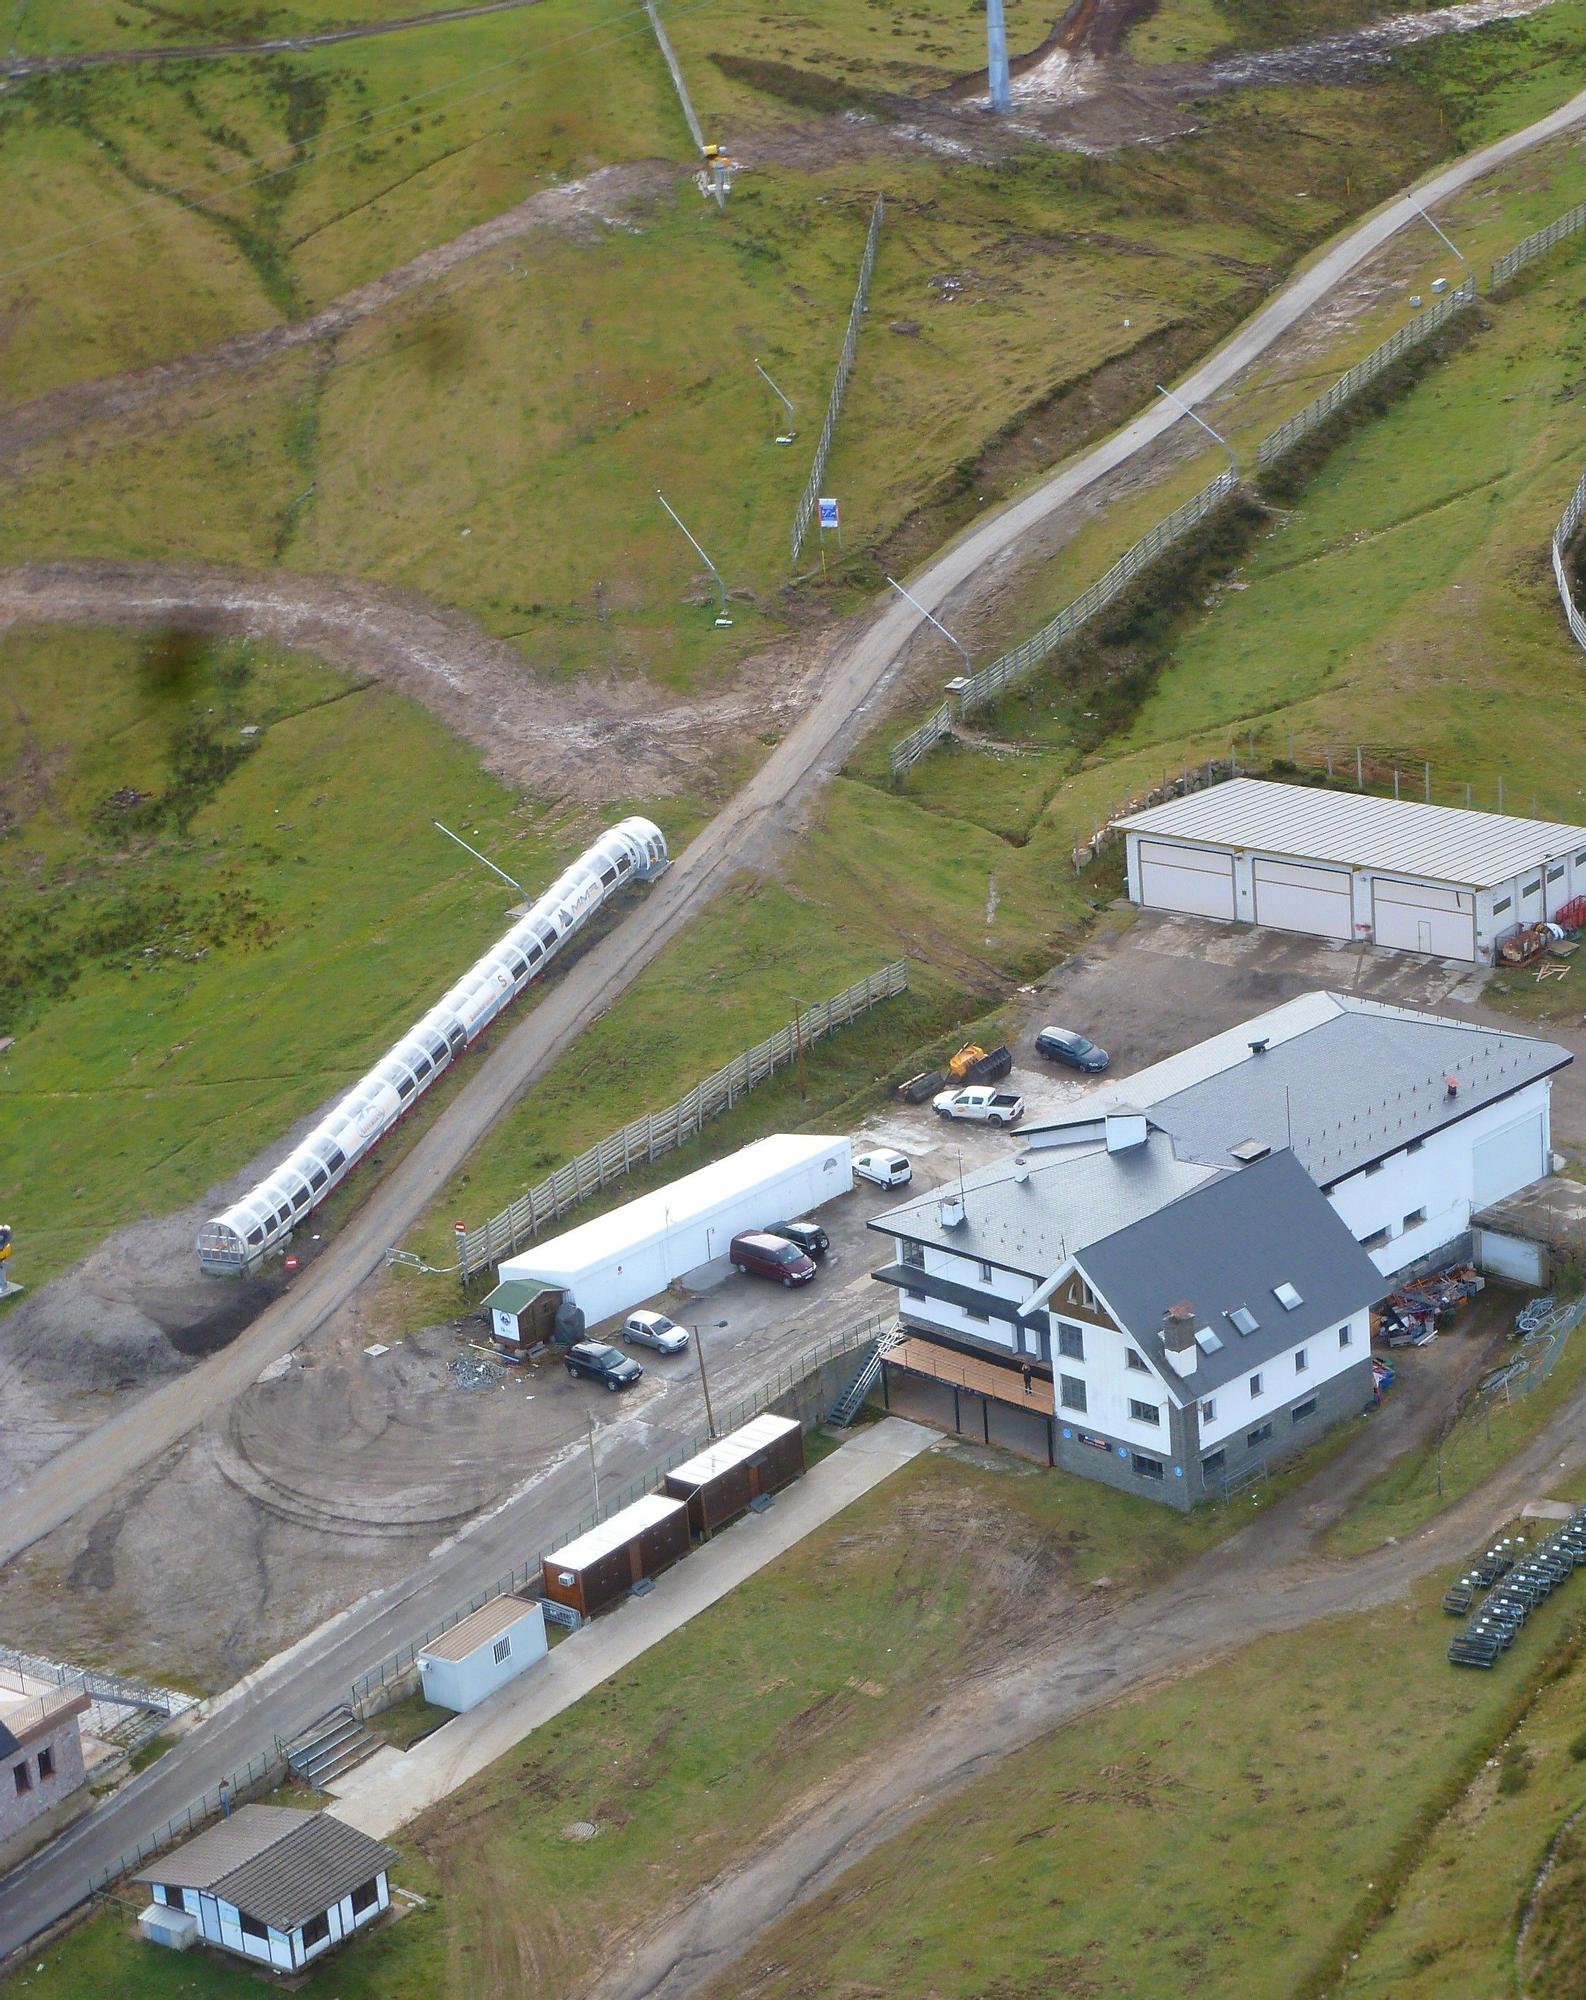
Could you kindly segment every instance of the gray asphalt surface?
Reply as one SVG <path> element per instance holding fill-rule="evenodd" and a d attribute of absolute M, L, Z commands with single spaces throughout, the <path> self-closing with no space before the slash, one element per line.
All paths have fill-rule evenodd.
<path fill-rule="evenodd" d="M 500 1117 L 742 866 L 763 864 L 862 734 L 901 661 L 918 619 L 905 602 L 888 600 L 836 651 L 816 702 L 641 905 L 586 955 L 480 1061 L 462 1090 L 299 1283 L 221 1354 L 124 1411 L 0 1498 L 0 1555 L 7 1559 L 99 1499 L 229 1401 L 269 1363 L 303 1341 L 352 1295 Z M 287 1737 L 344 1694 L 351 1681 L 427 1623 L 506 1570 L 553 1532 L 564 1474 L 552 1473 L 542 1485 L 433 1557 L 411 1580 L 348 1614 L 337 1638 L 317 1656 L 263 1678 L 38 1859 L 5 1880 L 0 1901 L 0 1954 L 81 1899 L 88 1877 L 279 1733 Z M 994 557 L 1182 419 L 1164 401 L 974 528 L 911 580 L 913 595 L 937 612 Z M 1401 198 L 1363 220 L 1295 277 L 1246 325 L 1176 387 L 1185 400 L 1198 401 L 1228 382 L 1400 228 L 1426 226 Z M 1416 190 L 1428 207 L 1527 149 L 1586 120 L 1585 90 L 1549 116 L 1439 172 Z"/>

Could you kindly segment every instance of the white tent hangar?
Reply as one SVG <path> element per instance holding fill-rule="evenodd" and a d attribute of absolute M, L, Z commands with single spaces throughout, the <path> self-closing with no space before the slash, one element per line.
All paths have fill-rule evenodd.
<path fill-rule="evenodd" d="M 1517 926 L 1554 916 L 1563 905 L 1586 892 L 1586 827 L 1249 779 L 1236 779 L 1115 822 L 1127 837 L 1128 895 L 1144 907 L 1247 922 L 1339 940 L 1358 940 L 1454 959 L 1491 961 L 1497 941 Z"/>
<path fill-rule="evenodd" d="M 777 1221 L 797 1219 L 853 1187 L 851 1148 L 847 1138 L 813 1135 L 772 1135 L 505 1261 L 498 1267 L 501 1283 L 521 1278 L 564 1289 L 592 1327 L 657 1295 L 683 1274 L 726 1256 L 733 1235 Z"/>

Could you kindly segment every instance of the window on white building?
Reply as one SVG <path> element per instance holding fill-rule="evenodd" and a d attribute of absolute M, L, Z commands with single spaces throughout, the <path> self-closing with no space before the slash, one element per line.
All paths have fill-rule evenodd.
<path fill-rule="evenodd" d="M 1155 1426 L 1160 1426 L 1160 1407 L 1134 1399 L 1130 1399 L 1129 1407 L 1131 1417 L 1138 1422 Z"/>
<path fill-rule="evenodd" d="M 239 1926 L 244 1936 L 259 1940 L 267 1940 L 269 1935 L 267 1926 L 244 1911 L 239 1911 Z"/>
<path fill-rule="evenodd" d="M 1090 1286 L 1083 1279 L 1075 1278 L 1074 1287 L 1080 1302 L 1086 1309 L 1094 1311 L 1100 1310 L 1100 1302 Z"/>
<path fill-rule="evenodd" d="M 1060 1402 L 1063 1407 L 1083 1413 L 1087 1410 L 1086 1384 L 1078 1378 L 1065 1374 L 1060 1376 Z"/>
<path fill-rule="evenodd" d="M 1079 1327 L 1060 1322 L 1058 1333 L 1059 1354 L 1064 1358 L 1081 1361 L 1085 1358 L 1083 1333 Z"/>
<path fill-rule="evenodd" d="M 1387 1245 L 1390 1240 L 1390 1231 L 1384 1226 L 1359 1239 L 1360 1246 L 1369 1252 Z"/>
<path fill-rule="evenodd" d="M 1402 1222 L 1402 1229 L 1408 1230 L 1423 1224 L 1426 1220 L 1426 1210 L 1423 1206 L 1411 1211 L 1404 1216 Z"/>
<path fill-rule="evenodd" d="M 1300 1374 L 1308 1371 L 1308 1354 L 1306 1348 L 1299 1348 L 1295 1354 L 1294 1361 L 1295 1373 Z"/>
<path fill-rule="evenodd" d="M 1247 1435 L 1247 1446 L 1252 1449 L 1271 1439 L 1273 1432 L 1272 1422 L 1267 1422 L 1250 1431 Z"/>
<path fill-rule="evenodd" d="M 1200 1415 L 1202 1423 L 1210 1423 L 1215 1421 L 1216 1407 L 1214 1399 L 1206 1399 L 1201 1402 L 1200 1409 Z"/>
<path fill-rule="evenodd" d="M 924 1247 L 917 1243 L 903 1241 L 901 1245 L 900 1260 L 903 1265 L 915 1268 L 924 1268 Z"/>
<path fill-rule="evenodd" d="M 977 1267 L 979 1282 L 989 1286 L 992 1282 L 992 1268 L 990 1264 L 985 1262 L 980 1262 Z"/>
<path fill-rule="evenodd" d="M 964 1308 L 965 1315 L 968 1319 L 983 1323 L 989 1323 L 990 1314 L 986 1311 L 967 1305 Z"/>
<path fill-rule="evenodd" d="M 510 1635 L 504 1635 L 495 1641 L 493 1649 L 493 1660 L 495 1664 L 503 1664 L 511 1655 L 511 1642 Z"/>
<path fill-rule="evenodd" d="M 1511 900 L 1508 896 L 1494 901 L 1493 908 L 1494 915 L 1502 914 L 1511 908 Z"/>
<path fill-rule="evenodd" d="M 1137 1477 L 1159 1481 L 1164 1478 L 1164 1467 L 1162 1461 L 1135 1452 L 1132 1456 L 1132 1467 Z"/>
<path fill-rule="evenodd" d="M 1226 1464 L 1226 1449 L 1220 1448 L 1201 1459 L 1202 1477 L 1208 1481 L 1222 1477 Z"/>
<path fill-rule="evenodd" d="M 305 1950 L 327 1940 L 330 1934 L 328 1915 L 322 1913 L 303 1924 L 301 1933 Z"/>
<path fill-rule="evenodd" d="M 352 1891 L 352 1909 L 354 1916 L 359 1915 L 379 1903 L 379 1885 L 377 1878 Z"/>
<path fill-rule="evenodd" d="M 919 1302 L 923 1302 L 925 1298 L 925 1294 L 921 1291 L 905 1289 L 902 1296 L 907 1300 Z"/>
<path fill-rule="evenodd" d="M 1353 1345 L 1353 1328 L 1347 1324 L 1338 1328 L 1338 1344 L 1340 1349 L 1345 1349 Z"/>
<path fill-rule="evenodd" d="M 1416 1153 L 1423 1149 L 1425 1143 L 1423 1139 L 1417 1138 L 1410 1141 L 1405 1148 L 1406 1155 Z"/>
<path fill-rule="evenodd" d="M 1317 1397 L 1312 1397 L 1295 1406 L 1291 1413 L 1291 1421 L 1297 1424 L 1307 1419 L 1316 1413 L 1318 1406 L 1318 1401 Z"/>
<path fill-rule="evenodd" d="M 1263 1394 L 1263 1375 L 1257 1372 L 1249 1377 L 1249 1393 L 1252 1399 L 1257 1399 Z"/>
<path fill-rule="evenodd" d="M 1126 1365 L 1129 1369 L 1139 1372 L 1148 1372 L 1147 1364 L 1141 1355 L 1131 1347 L 1126 1349 Z"/>

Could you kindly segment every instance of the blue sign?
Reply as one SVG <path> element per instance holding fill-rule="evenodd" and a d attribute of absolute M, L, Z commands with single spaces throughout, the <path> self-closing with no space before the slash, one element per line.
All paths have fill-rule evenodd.
<path fill-rule="evenodd" d="M 834 530 L 839 528 L 839 503 L 835 497 L 819 497 L 818 502 L 818 527 L 823 530 L 829 528 Z"/>

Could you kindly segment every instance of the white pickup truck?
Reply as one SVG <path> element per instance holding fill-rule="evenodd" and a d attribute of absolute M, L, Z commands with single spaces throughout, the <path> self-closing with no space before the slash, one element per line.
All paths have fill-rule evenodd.
<path fill-rule="evenodd" d="M 1025 1108 L 1023 1096 L 996 1090 L 988 1086 L 972 1086 L 942 1093 L 932 1099 L 934 1111 L 942 1118 L 982 1122 L 996 1126 L 1010 1125 L 1022 1117 Z"/>

